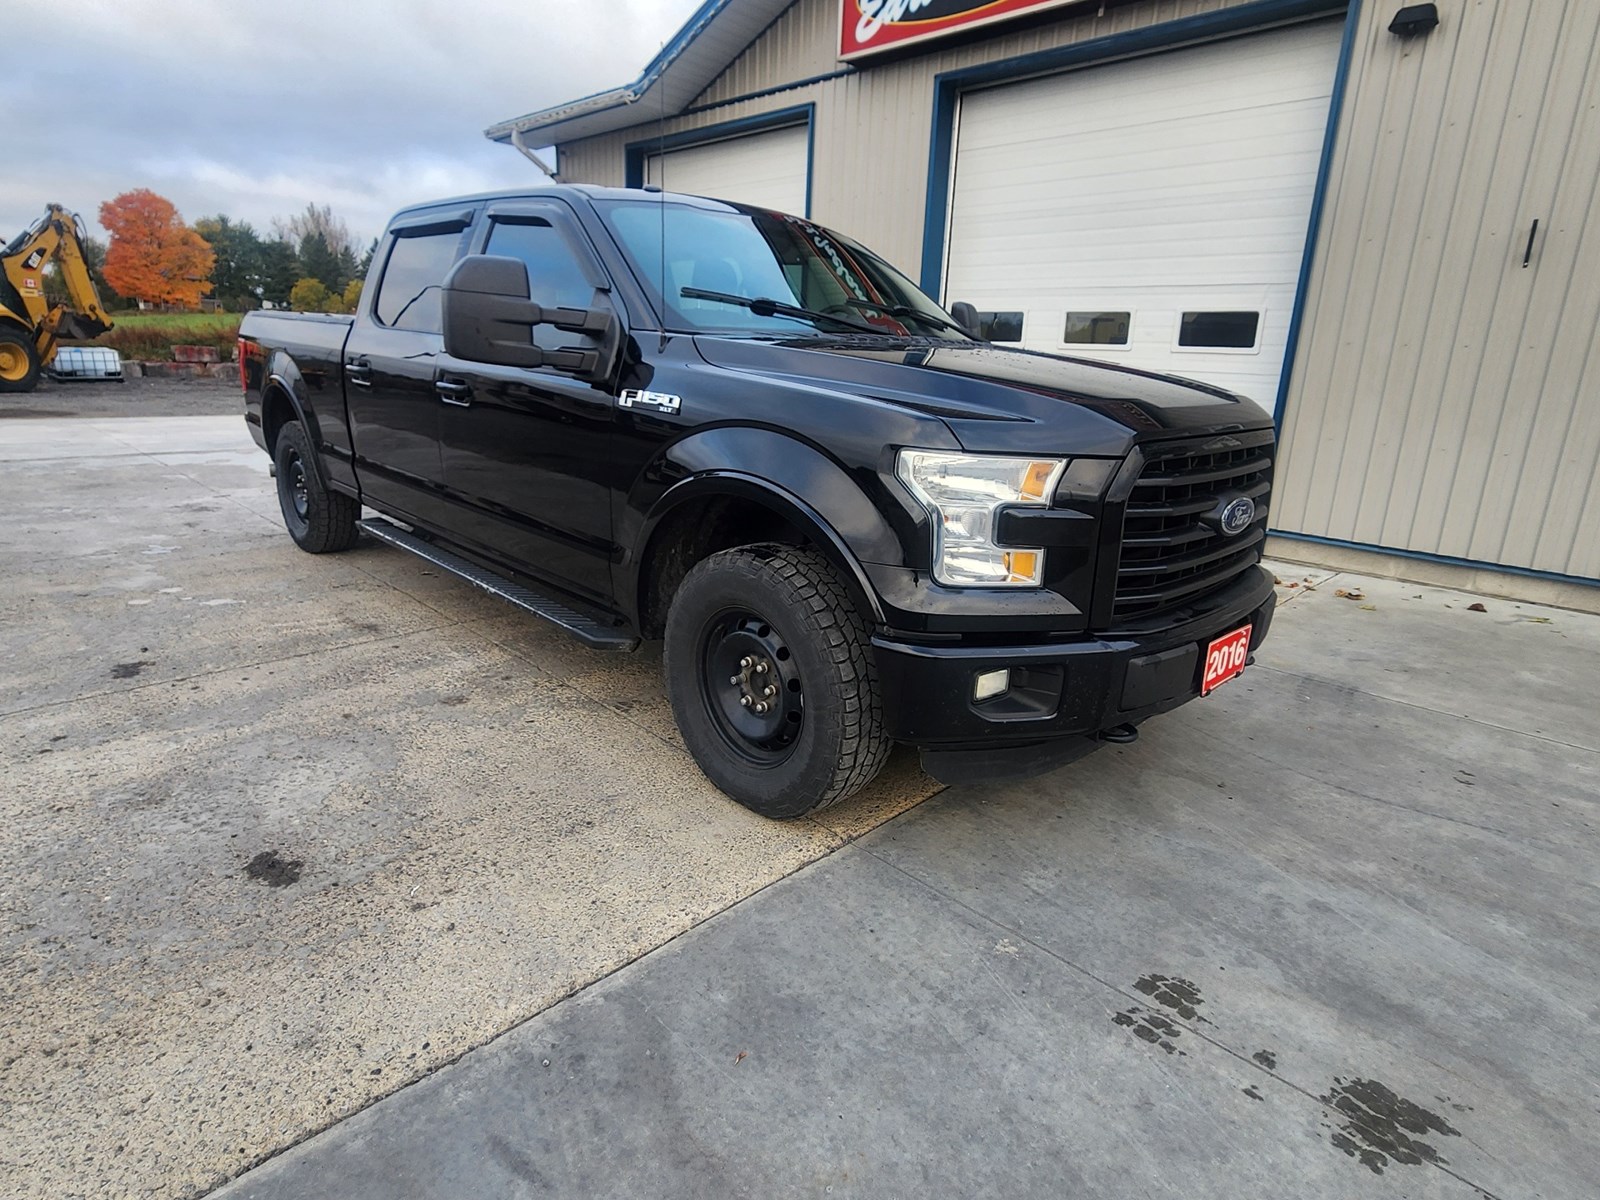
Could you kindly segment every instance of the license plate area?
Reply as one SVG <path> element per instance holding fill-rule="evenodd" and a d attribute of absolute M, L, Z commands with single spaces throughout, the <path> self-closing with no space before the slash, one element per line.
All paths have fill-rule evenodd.
<path fill-rule="evenodd" d="M 1205 696 L 1242 672 L 1249 656 L 1250 640 L 1253 626 L 1248 624 L 1212 640 L 1205 648 L 1201 686 L 1201 695 Z"/>

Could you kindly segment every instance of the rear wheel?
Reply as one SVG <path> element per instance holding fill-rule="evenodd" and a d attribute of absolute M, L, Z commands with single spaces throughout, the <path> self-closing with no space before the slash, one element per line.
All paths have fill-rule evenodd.
<path fill-rule="evenodd" d="M 22 332 L 9 328 L 0 328 L 0 392 L 25 392 L 33 390 L 37 383 L 40 371 L 40 361 L 32 341 Z"/>
<path fill-rule="evenodd" d="M 865 625 L 832 566 L 817 552 L 776 545 L 757 545 L 721 552 L 702 561 L 689 572 L 673 599 L 666 628 L 665 667 L 669 697 L 686 744 L 708 778 L 727 795 L 764 816 L 795 818 L 841 801 L 865 787 L 881 769 L 891 744 L 884 734 L 876 677 Z"/>
<path fill-rule="evenodd" d="M 278 498 L 288 532 L 298 546 L 309 553 L 323 553 L 347 550 L 356 544 L 359 506 L 354 499 L 326 488 L 320 482 L 314 468 L 310 440 L 303 426 L 297 421 L 283 426 L 278 435 L 274 457 Z"/>

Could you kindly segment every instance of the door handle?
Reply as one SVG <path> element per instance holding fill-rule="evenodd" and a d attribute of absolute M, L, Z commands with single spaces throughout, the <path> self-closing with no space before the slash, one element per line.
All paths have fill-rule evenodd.
<path fill-rule="evenodd" d="M 370 364 L 364 360 L 357 360 L 346 363 L 345 374 L 346 379 L 351 385 L 367 388 L 372 386 L 372 369 Z"/>
<path fill-rule="evenodd" d="M 435 382 L 435 390 L 441 400 L 445 403 L 462 407 L 470 406 L 472 390 L 471 385 L 462 381 L 440 379 Z"/>

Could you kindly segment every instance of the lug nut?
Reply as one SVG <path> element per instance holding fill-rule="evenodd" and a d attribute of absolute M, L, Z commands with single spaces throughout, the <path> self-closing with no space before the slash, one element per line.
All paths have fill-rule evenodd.
<path fill-rule="evenodd" d="M 730 684 L 735 685 L 739 684 L 741 677 L 738 673 L 729 677 Z"/>
<path fill-rule="evenodd" d="M 764 690 L 764 694 L 770 697 L 776 695 L 777 690 L 775 686 L 768 685 Z"/>
<path fill-rule="evenodd" d="M 740 659 L 739 666 L 744 669 L 747 669 L 751 667 L 753 661 L 751 657 L 746 656 Z"/>
<path fill-rule="evenodd" d="M 767 672 L 768 668 L 767 663 L 764 661 L 756 664 L 755 668 L 756 674 L 763 674 Z"/>
<path fill-rule="evenodd" d="M 758 714 L 762 714 L 766 713 L 768 709 L 768 705 L 764 703 L 757 703 L 755 706 L 755 710 Z"/>
<path fill-rule="evenodd" d="M 752 704 L 751 698 L 747 695 L 745 695 L 740 698 L 741 706 L 748 707 Z"/>

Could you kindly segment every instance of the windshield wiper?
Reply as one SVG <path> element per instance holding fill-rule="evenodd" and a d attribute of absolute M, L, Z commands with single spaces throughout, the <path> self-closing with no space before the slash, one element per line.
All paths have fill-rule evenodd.
<path fill-rule="evenodd" d="M 765 317 L 778 316 L 815 322 L 831 322 L 853 330 L 884 336 L 893 336 L 868 324 L 832 314 L 808 309 L 768 298 L 751 298 L 734 294 L 684 286 L 679 293 L 684 298 L 708 300 L 746 308 L 756 315 Z"/>
<path fill-rule="evenodd" d="M 843 303 L 859 308 L 880 312 L 898 319 L 910 318 L 929 324 L 945 328 L 971 338 L 970 332 L 954 322 L 937 315 L 923 312 L 906 305 L 886 305 L 853 298 L 846 298 Z"/>

